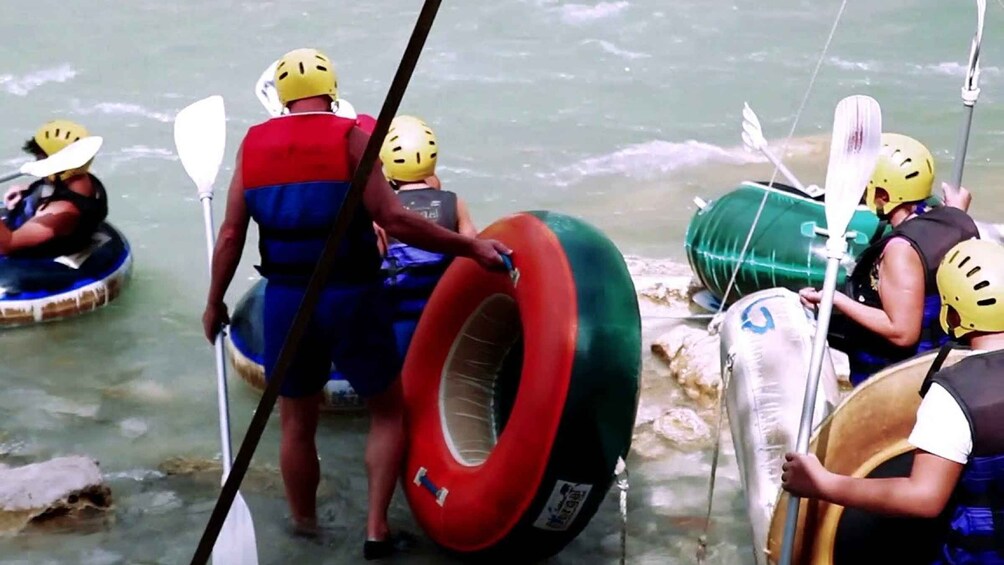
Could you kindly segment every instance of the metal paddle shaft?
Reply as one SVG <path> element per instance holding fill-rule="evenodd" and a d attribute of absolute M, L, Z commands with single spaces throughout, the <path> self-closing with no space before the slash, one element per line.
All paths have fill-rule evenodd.
<path fill-rule="evenodd" d="M 810 358 L 810 373 L 807 381 L 796 448 L 797 453 L 806 453 L 808 450 L 819 380 L 821 373 L 823 357 L 833 305 L 832 297 L 835 291 L 840 262 L 843 252 L 836 256 L 828 255 L 827 263 L 822 291 L 824 297 L 832 299 L 820 301 L 817 319 L 817 326 Z M 800 498 L 791 495 L 788 500 L 783 541 L 786 551 L 782 551 L 781 565 L 790 565 L 794 538 L 798 518 Z M 842 240 L 845 251 L 847 247 L 846 240 Z"/>
<path fill-rule="evenodd" d="M 979 60 L 986 5 L 985 0 L 977 0 L 978 14 L 978 21 L 977 30 L 972 40 L 967 73 L 961 93 L 964 109 L 964 114 L 953 165 L 952 179 L 950 190 L 957 192 L 961 186 L 974 109 L 980 92 L 978 85 L 980 71 L 979 66 Z"/>
<path fill-rule="evenodd" d="M 868 96 L 851 96 L 840 101 L 835 111 L 834 122 L 826 180 L 825 211 L 827 226 L 827 239 L 826 248 L 827 264 L 807 377 L 800 424 L 796 444 L 796 452 L 804 454 L 808 451 L 816 400 L 840 263 L 847 250 L 846 231 L 855 209 L 876 166 L 881 142 L 881 113 L 877 102 Z M 787 510 L 780 565 L 791 565 L 800 502 L 798 496 L 790 496 Z"/>
<path fill-rule="evenodd" d="M 18 178 L 27 174 L 19 171 L 12 173 L 0 177 L 0 183 L 5 183 Z"/>
<path fill-rule="evenodd" d="M 232 465 L 232 451 L 229 418 L 228 397 L 224 348 L 223 330 L 216 335 L 214 343 L 216 368 L 217 373 L 218 403 L 221 443 L 223 474 L 224 479 L 229 475 Z M 212 274 L 212 260 L 215 244 L 215 231 L 213 226 L 212 205 L 212 197 L 211 193 L 200 194 L 204 220 L 209 270 Z"/>
<path fill-rule="evenodd" d="M 194 103 L 179 112 L 175 120 L 175 143 L 180 160 L 186 172 L 196 186 L 203 209 L 203 222 L 207 244 L 207 257 L 211 272 L 213 249 L 215 241 L 212 225 L 211 204 L 214 183 L 221 167 L 226 145 L 226 121 L 224 100 L 217 94 Z M 249 508 L 238 491 L 212 549 L 213 561 L 221 565 L 236 563 L 243 565 L 258 565 L 257 547 L 253 521 Z M 232 462 L 230 441 L 224 357 L 220 332 L 213 341 L 216 348 L 216 376 L 218 392 L 222 461 L 223 470 L 221 484 L 225 481 Z"/>
<path fill-rule="evenodd" d="M 369 141 L 354 173 L 351 184 L 320 258 L 307 285 L 304 296 L 281 349 L 275 366 L 224 486 L 191 562 L 194 565 L 205 565 L 215 542 L 276 402 L 281 385 L 288 373 L 323 287 L 329 277 L 333 262 L 345 233 L 359 203 L 391 121 L 396 114 L 438 11 L 442 0 L 425 0 L 424 4 Z"/>

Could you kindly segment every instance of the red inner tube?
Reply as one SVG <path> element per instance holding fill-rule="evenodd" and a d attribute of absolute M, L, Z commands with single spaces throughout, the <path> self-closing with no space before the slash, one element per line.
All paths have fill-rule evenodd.
<path fill-rule="evenodd" d="M 506 273 L 487 272 L 470 260 L 458 258 L 437 285 L 415 333 L 403 373 L 410 450 L 404 475 L 405 491 L 417 519 L 436 542 L 452 550 L 468 552 L 489 548 L 503 539 L 514 528 L 537 494 L 558 429 L 569 387 L 578 329 L 576 288 L 569 263 L 556 236 L 541 220 L 527 214 L 516 214 L 487 228 L 482 236 L 498 239 L 516 251 L 512 258 L 521 275 L 516 288 Z M 478 359 L 478 351 L 456 346 L 471 316 L 493 296 L 509 296 L 517 304 L 525 345 L 520 384 L 509 420 L 491 453 L 484 462 L 465 466 L 451 452 L 445 428 L 458 417 L 444 412 L 441 392 L 451 355 Z M 441 506 L 428 487 L 414 484 L 420 468 L 425 468 L 428 485 L 449 490 Z M 468 405 L 463 412 L 476 417 L 481 409 L 489 419 L 492 409 Z"/>

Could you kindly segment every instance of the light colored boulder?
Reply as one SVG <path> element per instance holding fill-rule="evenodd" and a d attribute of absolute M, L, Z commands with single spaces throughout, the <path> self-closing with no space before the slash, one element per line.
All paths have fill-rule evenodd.
<path fill-rule="evenodd" d="M 0 533 L 17 533 L 32 522 L 58 517 L 72 517 L 84 511 L 95 509 L 102 510 L 110 508 L 112 503 L 111 491 L 105 484 L 98 464 L 90 458 L 79 456 L 67 456 L 14 468 L 0 468 Z"/>

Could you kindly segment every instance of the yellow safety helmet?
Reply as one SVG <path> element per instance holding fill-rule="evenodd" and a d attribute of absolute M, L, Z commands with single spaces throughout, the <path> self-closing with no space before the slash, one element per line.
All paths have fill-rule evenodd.
<path fill-rule="evenodd" d="M 47 156 L 50 156 L 66 147 L 76 141 L 89 135 L 86 129 L 81 125 L 72 121 L 59 119 L 48 122 L 39 128 L 35 133 L 34 140 Z"/>
<path fill-rule="evenodd" d="M 956 244 L 943 258 L 936 275 L 937 286 L 941 299 L 940 321 L 944 331 L 956 339 L 974 331 L 989 332 L 1004 332 L 1004 246 L 989 240 L 971 239 Z M 949 318 L 950 311 L 954 311 L 958 317 L 957 325 L 951 324 Z"/>
<path fill-rule="evenodd" d="M 423 180 L 435 174 L 438 151 L 437 139 L 434 132 L 424 121 L 412 116 L 398 116 L 392 121 L 380 153 L 385 175 L 389 181 L 397 181 L 410 182 Z"/>
<path fill-rule="evenodd" d="M 34 136 L 34 141 L 48 157 L 52 155 L 78 140 L 89 136 L 88 130 L 79 124 L 65 119 L 58 119 L 46 123 L 37 130 Z M 59 177 L 64 180 L 82 173 L 86 173 L 90 169 L 91 161 L 79 168 L 61 173 Z"/>
<path fill-rule="evenodd" d="M 293 101 L 327 94 L 334 102 L 338 97 L 337 76 L 330 60 L 326 55 L 316 49 L 308 48 L 302 48 L 291 51 L 283 56 L 278 62 L 274 79 L 278 98 L 284 107 Z"/>
<path fill-rule="evenodd" d="M 876 189 L 881 188 L 888 194 L 890 210 L 901 202 L 921 202 L 931 196 L 935 172 L 934 160 L 930 151 L 918 141 L 905 135 L 893 133 L 882 133 L 882 147 L 877 164 L 866 190 L 866 205 L 874 212 L 881 214 L 876 205 Z"/>

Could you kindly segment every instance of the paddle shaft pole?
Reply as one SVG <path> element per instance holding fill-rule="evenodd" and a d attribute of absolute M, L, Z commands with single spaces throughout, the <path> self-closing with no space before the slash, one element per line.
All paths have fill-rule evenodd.
<path fill-rule="evenodd" d="M 4 183 L 18 178 L 25 175 L 21 172 L 17 172 L 15 173 L 11 173 L 7 175 L 0 177 L 0 183 Z"/>
<path fill-rule="evenodd" d="M 231 469 L 232 463 L 232 453 L 228 401 L 223 335 L 223 330 L 216 335 L 214 343 L 218 394 L 223 475 L 227 477 Z M 215 244 L 215 231 L 213 226 L 212 205 L 212 193 L 199 194 L 202 206 L 205 230 L 208 262 L 210 274 L 212 273 L 212 260 Z"/>
<path fill-rule="evenodd" d="M 975 94 L 967 101 L 965 89 L 963 98 L 964 104 L 964 115 L 956 150 L 953 166 L 951 188 L 956 191 L 961 186 L 965 161 L 976 99 L 976 95 L 978 95 L 978 88 Z"/>
<path fill-rule="evenodd" d="M 950 190 L 957 192 L 961 187 L 964 167 L 974 110 L 980 91 L 978 86 L 979 74 L 979 61 L 985 10 L 985 1 L 978 1 L 978 27 L 972 42 L 966 78 L 961 93 L 964 109 L 964 114 L 956 149 L 950 186 Z"/>
<path fill-rule="evenodd" d="M 830 252 L 827 263 L 821 300 L 817 318 L 817 325 L 810 358 L 810 366 L 803 403 L 800 426 L 796 444 L 796 452 L 804 454 L 808 452 L 817 392 L 822 368 L 823 357 L 832 310 L 840 261 L 843 254 Z M 781 565 L 791 565 L 792 554 L 800 504 L 800 498 L 790 495 L 788 502 L 785 525 L 782 541 Z M 846 240 L 843 246 L 846 250 Z"/>
<path fill-rule="evenodd" d="M 355 171 L 347 194 L 341 206 L 333 228 L 306 288 L 304 296 L 281 349 L 275 366 L 229 474 L 192 560 L 192 565 L 203 565 L 208 561 L 215 543 L 276 402 L 281 385 L 289 370 L 324 285 L 329 277 L 333 262 L 345 233 L 359 203 L 391 121 L 396 114 L 438 11 L 442 0 L 425 0 L 424 4 L 369 141 Z"/>
<path fill-rule="evenodd" d="M 761 151 L 773 165 L 774 164 L 786 179 L 793 184 L 793 186 L 803 193 L 807 193 L 806 189 L 790 170 L 766 147 L 761 147 Z"/>

